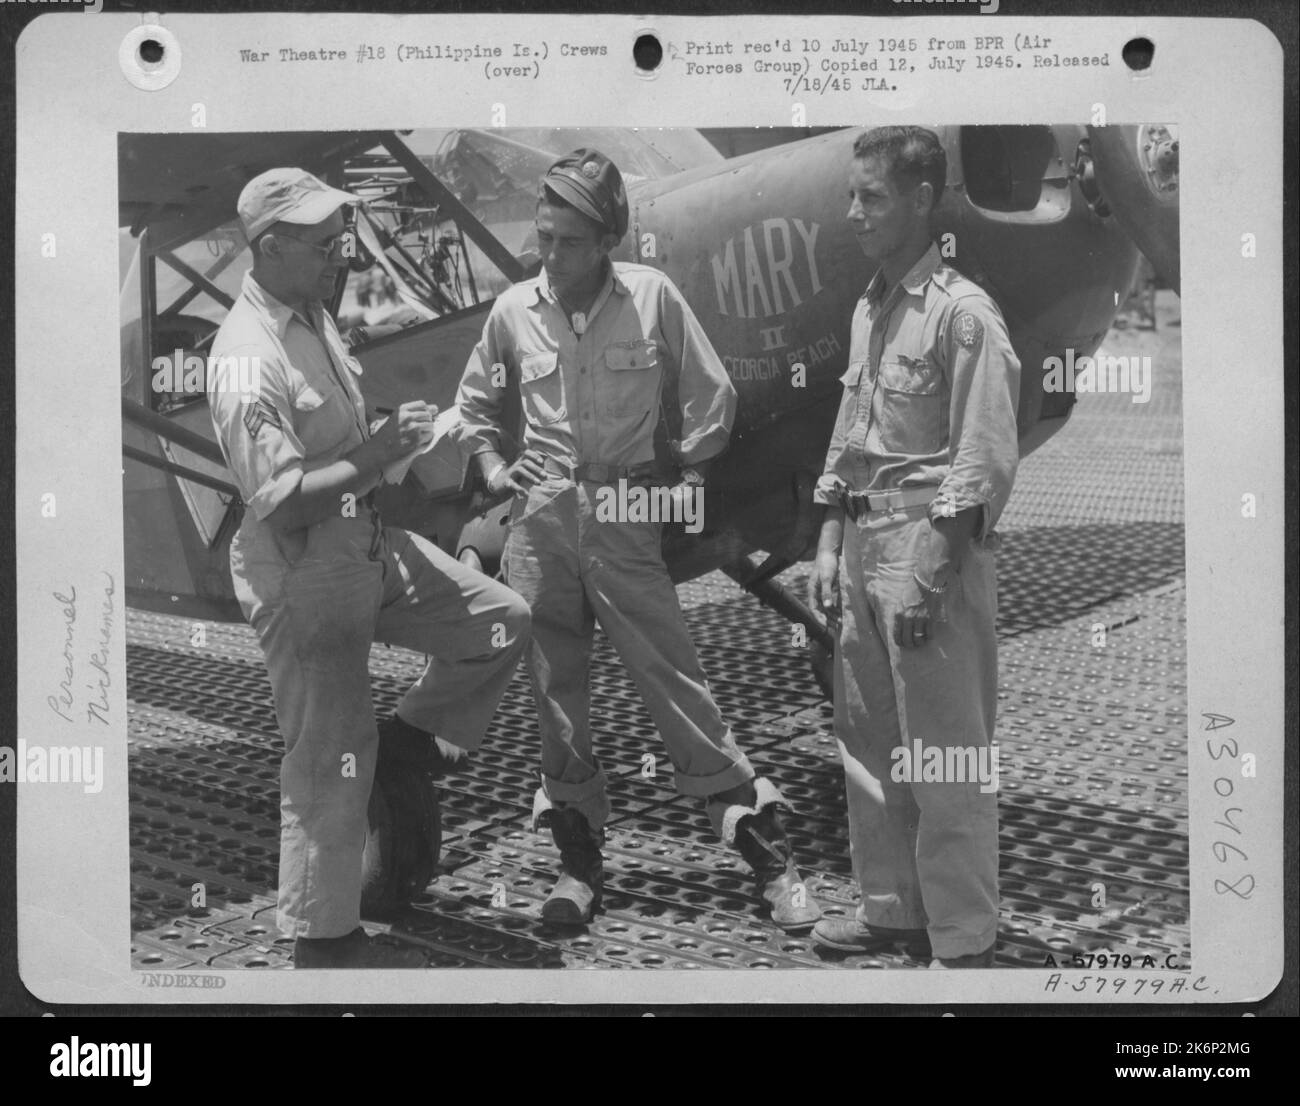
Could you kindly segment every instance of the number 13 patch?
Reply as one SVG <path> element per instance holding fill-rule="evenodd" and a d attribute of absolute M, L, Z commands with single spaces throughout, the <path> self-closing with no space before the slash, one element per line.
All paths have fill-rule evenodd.
<path fill-rule="evenodd" d="M 981 322 L 972 315 L 964 313 L 958 315 L 954 323 L 954 333 L 957 340 L 963 348 L 971 348 L 977 345 L 982 339 L 984 330 Z"/>

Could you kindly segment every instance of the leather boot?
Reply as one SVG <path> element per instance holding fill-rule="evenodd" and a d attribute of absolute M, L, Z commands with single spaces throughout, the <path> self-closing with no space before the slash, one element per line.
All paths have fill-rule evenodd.
<path fill-rule="evenodd" d="M 539 824 L 549 826 L 554 840 L 560 851 L 562 868 L 558 881 L 542 906 L 541 915 L 544 921 L 559 925 L 581 925 L 589 922 L 600 905 L 603 882 L 603 857 L 600 849 L 604 839 L 603 830 L 595 830 L 578 809 L 553 807 L 540 815 Z"/>
<path fill-rule="evenodd" d="M 781 822 L 778 805 L 779 795 L 766 779 L 756 782 L 759 806 L 734 821 L 734 845 L 755 873 L 757 895 L 769 906 L 773 923 L 787 932 L 807 932 L 821 917 L 821 910 L 797 871 L 792 850 Z"/>

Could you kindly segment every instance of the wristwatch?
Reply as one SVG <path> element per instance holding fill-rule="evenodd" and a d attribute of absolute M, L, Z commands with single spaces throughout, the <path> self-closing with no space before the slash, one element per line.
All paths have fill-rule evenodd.
<path fill-rule="evenodd" d="M 705 482 L 704 477 L 699 471 L 691 467 L 686 467 L 681 470 L 681 482 L 686 485 L 692 487 L 703 487 Z"/>

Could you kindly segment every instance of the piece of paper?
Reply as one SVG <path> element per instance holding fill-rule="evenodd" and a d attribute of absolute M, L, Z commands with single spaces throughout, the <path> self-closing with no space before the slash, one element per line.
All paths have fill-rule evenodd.
<path fill-rule="evenodd" d="M 392 463 L 384 469 L 384 482 L 392 484 L 400 484 L 417 458 L 432 451 L 446 443 L 447 436 L 459 423 L 459 410 L 453 406 L 437 415 L 420 444 L 404 457 Z"/>

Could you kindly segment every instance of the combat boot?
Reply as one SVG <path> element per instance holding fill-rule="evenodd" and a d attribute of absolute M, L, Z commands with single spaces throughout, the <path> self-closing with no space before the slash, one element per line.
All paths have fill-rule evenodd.
<path fill-rule="evenodd" d="M 796 869 L 792 848 L 784 831 L 779 812 L 782 799 L 774 785 L 762 778 L 754 780 L 756 799 L 755 806 L 729 805 L 722 815 L 722 837 L 725 843 L 732 844 L 753 870 L 756 882 L 756 894 L 768 906 L 773 923 L 790 933 L 808 931 L 821 917 L 821 910 Z"/>
<path fill-rule="evenodd" d="M 600 905 L 603 886 L 603 858 L 601 849 L 604 839 L 603 830 L 595 830 L 578 809 L 553 807 L 539 816 L 539 825 L 549 826 L 561 856 L 561 875 L 541 909 L 541 917 L 546 922 L 559 925 L 581 925 L 589 922 Z"/>

